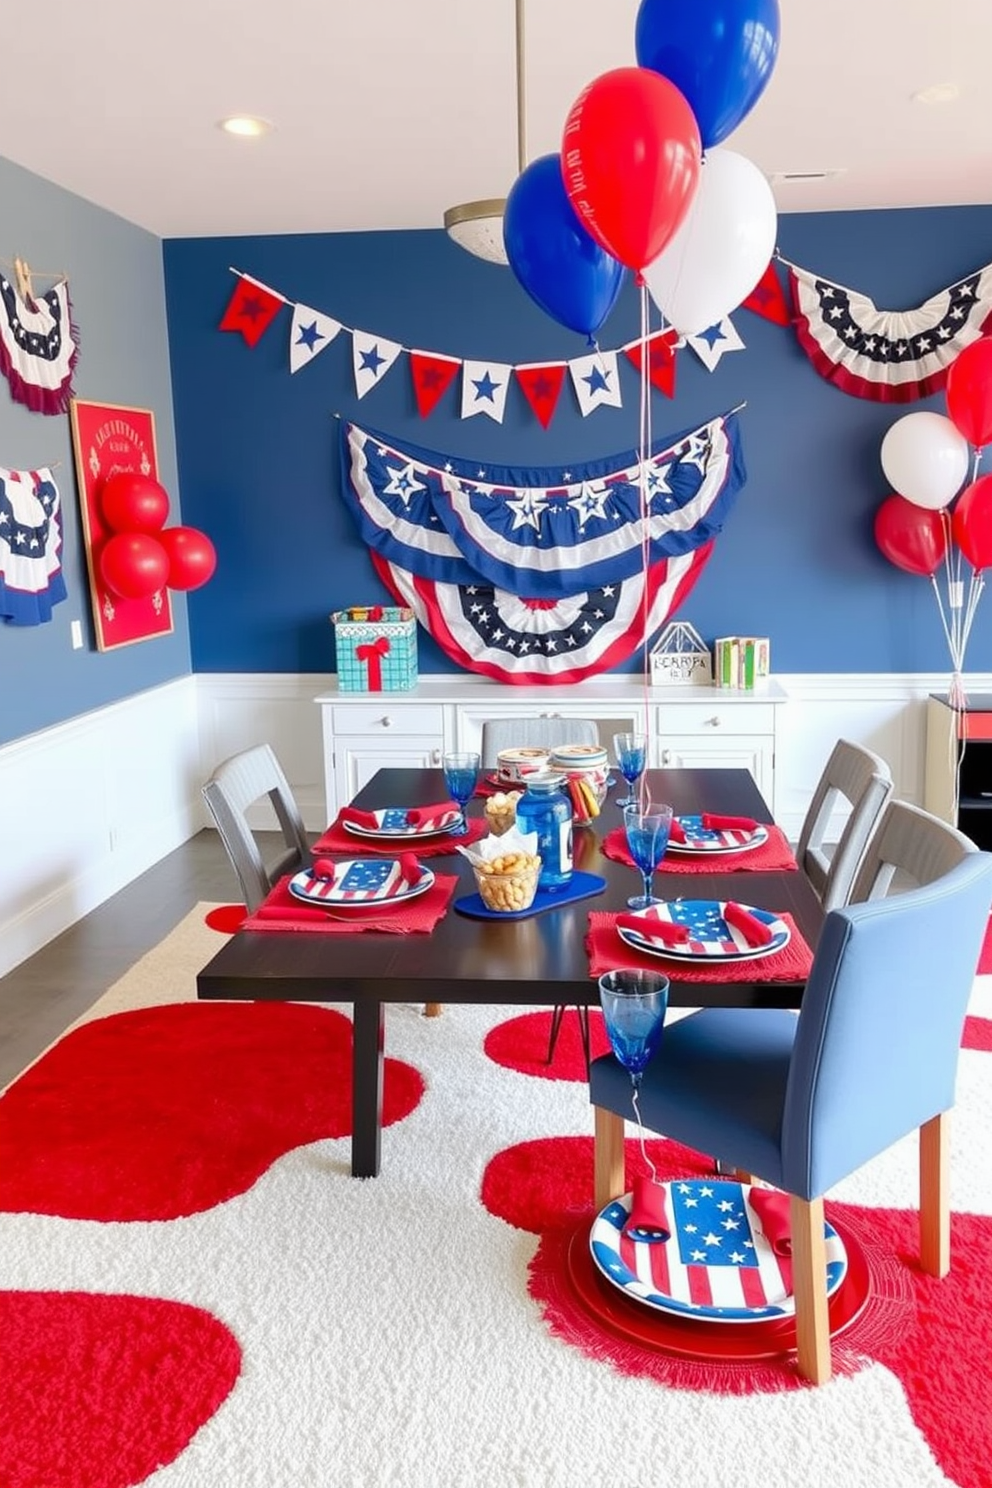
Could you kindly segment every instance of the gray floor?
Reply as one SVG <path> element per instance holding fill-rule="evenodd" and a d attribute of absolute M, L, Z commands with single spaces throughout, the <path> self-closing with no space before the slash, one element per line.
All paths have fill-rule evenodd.
<path fill-rule="evenodd" d="M 153 948 L 199 901 L 234 902 L 239 898 L 237 882 L 217 832 L 205 829 L 0 980 L 0 1087 L 10 1081 L 149 950 Z"/>

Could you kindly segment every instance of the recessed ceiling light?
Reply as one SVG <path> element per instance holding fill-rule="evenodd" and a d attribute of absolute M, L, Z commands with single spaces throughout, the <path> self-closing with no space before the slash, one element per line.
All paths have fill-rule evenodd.
<path fill-rule="evenodd" d="M 960 87 L 953 83 L 931 85 L 912 94 L 913 101 L 927 105 L 949 103 L 957 100 L 960 95 Z"/>
<path fill-rule="evenodd" d="M 219 121 L 219 126 L 223 131 L 235 136 L 245 138 L 258 138 L 269 132 L 273 127 L 270 122 L 258 117 L 243 115 L 238 115 L 225 118 Z"/>
<path fill-rule="evenodd" d="M 847 168 L 836 168 L 817 170 L 775 172 L 771 174 L 770 179 L 773 183 L 790 183 L 815 182 L 832 178 L 845 173 Z"/>

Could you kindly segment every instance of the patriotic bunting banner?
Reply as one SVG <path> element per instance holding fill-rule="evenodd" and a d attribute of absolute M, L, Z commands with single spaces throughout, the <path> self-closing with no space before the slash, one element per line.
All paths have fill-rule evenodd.
<path fill-rule="evenodd" d="M 584 417 L 600 406 L 622 407 L 617 355 L 615 351 L 598 351 L 592 354 L 570 361 L 569 367 L 580 410 Z"/>
<path fill-rule="evenodd" d="M 685 344 L 685 340 L 674 329 L 650 335 L 647 343 L 648 351 L 648 376 L 653 386 L 670 398 L 675 395 L 675 350 Z M 639 339 L 629 343 L 621 349 L 639 373 L 642 367 L 642 347 Z"/>
<path fill-rule="evenodd" d="M 411 371 L 418 410 L 422 418 L 428 417 L 455 377 L 461 365 L 460 360 L 433 353 L 411 350 L 410 355 Z"/>
<path fill-rule="evenodd" d="M 49 468 L 33 471 L 11 470 L 0 467 L 0 618 L 13 625 L 36 625 L 50 620 L 54 604 L 65 599 L 67 593 L 60 565 L 62 540 L 60 495 Z"/>
<path fill-rule="evenodd" d="M 556 599 L 633 577 L 644 567 L 646 535 L 649 562 L 693 551 L 719 532 L 746 478 L 736 415 L 729 413 L 654 447 L 642 468 L 649 533 L 642 533 L 641 465 L 633 452 L 567 469 L 522 470 L 497 465 L 485 466 L 394 441 L 350 423 L 341 424 L 342 491 L 368 547 L 398 567 L 432 580 L 461 585 L 480 581 L 537 599 Z"/>
<path fill-rule="evenodd" d="M 512 370 L 509 365 L 466 360 L 462 365 L 462 393 L 461 418 L 467 418 L 482 412 L 499 423 L 503 422 L 507 391 Z"/>
<path fill-rule="evenodd" d="M 223 331 L 239 332 L 250 347 L 255 346 L 282 306 L 288 303 L 284 298 L 248 275 L 240 275 L 219 327 Z"/>
<path fill-rule="evenodd" d="M 792 314 L 773 259 L 769 264 L 758 284 L 742 303 L 741 308 L 747 309 L 776 324 L 788 327 L 792 321 Z"/>
<path fill-rule="evenodd" d="M 333 341 L 342 328 L 341 323 L 301 303 L 297 303 L 294 308 L 290 339 L 290 369 L 291 375 L 310 362 Z"/>
<path fill-rule="evenodd" d="M 72 378 L 78 357 L 78 336 L 72 321 L 67 282 L 63 281 L 40 297 L 26 301 L 6 277 L 0 273 L 0 370 L 8 381 L 13 398 L 35 412 L 52 415 L 67 412 L 72 392 Z"/>
<path fill-rule="evenodd" d="M 353 368 L 357 398 L 361 399 L 374 386 L 380 383 L 404 348 L 400 344 L 372 336 L 356 329 L 353 333 Z"/>
<path fill-rule="evenodd" d="M 613 668 L 626 661 L 687 597 L 711 553 L 711 542 L 681 557 L 651 565 L 649 572 L 554 602 L 529 599 L 479 583 L 460 586 L 414 576 L 374 553 L 371 560 L 385 585 L 399 603 L 409 606 L 446 655 L 462 667 L 514 685 L 567 684 Z"/>
<path fill-rule="evenodd" d="M 558 402 L 566 370 L 566 363 L 517 365 L 514 370 L 519 384 L 533 412 L 545 429 L 549 427 Z"/>
<path fill-rule="evenodd" d="M 725 353 L 744 349 L 744 343 L 728 315 L 718 323 L 703 331 L 686 338 L 688 343 L 709 371 L 713 371 Z"/>
<path fill-rule="evenodd" d="M 820 375 L 849 394 L 882 402 L 903 403 L 930 395 L 944 387 L 948 369 L 960 352 L 992 327 L 992 264 L 934 295 L 916 310 L 879 311 L 870 298 L 789 264 L 789 274 L 796 311 L 795 326 L 801 346 Z"/>

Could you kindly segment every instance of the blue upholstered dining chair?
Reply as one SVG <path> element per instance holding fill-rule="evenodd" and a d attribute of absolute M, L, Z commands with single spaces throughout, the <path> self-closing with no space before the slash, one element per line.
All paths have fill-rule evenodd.
<path fill-rule="evenodd" d="M 901 801 L 887 807 L 861 886 L 863 901 L 827 913 L 798 1016 L 782 1010 L 720 1008 L 703 1010 L 665 1027 L 660 1048 L 643 1075 L 640 1102 L 644 1125 L 782 1189 L 789 1195 L 799 1372 L 817 1384 L 828 1379 L 831 1370 L 822 1197 L 827 1190 L 907 1134 L 920 1128 L 920 1258 L 924 1270 L 939 1277 L 950 1269 L 946 1115 L 952 1106 L 961 1030 L 992 902 L 992 857 L 939 819 Z M 599 1208 L 624 1191 L 624 1118 L 632 1118 L 630 1077 L 611 1054 L 592 1062 L 589 1093 L 596 1112 L 596 1203 Z M 890 897 L 872 898 L 872 891 L 895 888 Z"/>

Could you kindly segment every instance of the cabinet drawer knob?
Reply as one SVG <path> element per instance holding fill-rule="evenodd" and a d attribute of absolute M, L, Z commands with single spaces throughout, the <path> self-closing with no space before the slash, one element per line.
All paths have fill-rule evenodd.
<path fill-rule="evenodd" d="M 389 715 L 384 715 L 381 720 L 381 726 L 384 728 L 390 728 L 394 722 Z"/>
<path fill-rule="evenodd" d="M 720 727 L 722 724 L 722 718 L 718 715 L 714 715 L 710 719 L 706 720 L 707 726 L 716 727 Z"/>

